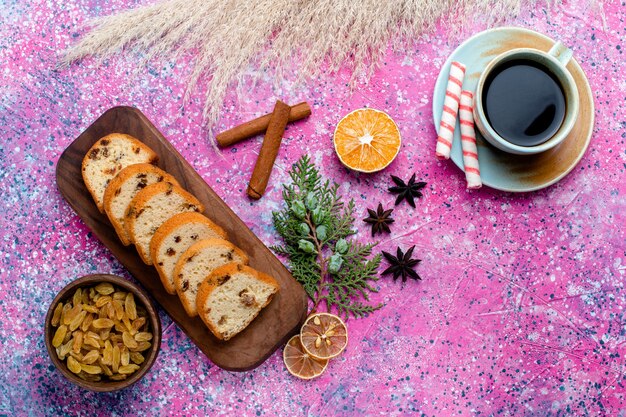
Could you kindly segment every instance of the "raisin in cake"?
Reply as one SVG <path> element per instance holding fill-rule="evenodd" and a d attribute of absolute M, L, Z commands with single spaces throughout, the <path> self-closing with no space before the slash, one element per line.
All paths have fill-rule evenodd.
<path fill-rule="evenodd" d="M 126 231 L 135 245 L 140 256 L 146 264 L 151 265 L 150 252 L 150 242 L 154 234 L 161 225 L 174 215 L 184 212 L 202 212 L 205 207 L 192 195 L 178 186 L 167 182 L 159 182 L 146 187 L 138 193 L 130 202 L 124 221 Z"/>
<path fill-rule="evenodd" d="M 202 240 L 213 238 L 226 239 L 226 233 L 218 226 L 202 214 L 191 212 L 185 212 L 174 216 L 161 225 L 154 235 L 150 244 L 150 250 L 151 258 L 158 272 L 164 287 L 169 294 L 176 294 L 174 278 L 174 269 L 177 262 L 185 251 L 194 244 Z"/>
<path fill-rule="evenodd" d="M 231 263 L 248 264 L 248 256 L 230 242 L 222 239 L 206 239 L 193 245 L 181 256 L 176 265 L 174 271 L 175 287 L 178 295 L 185 309 L 189 316 L 193 317 L 197 315 L 196 302 L 196 298 L 199 286 L 215 269 L 226 264 Z"/>
<path fill-rule="evenodd" d="M 215 269 L 211 275 L 202 283 L 198 292 L 197 301 L 198 314 L 215 336 L 222 340 L 228 340 L 246 328 L 257 316 L 264 307 L 268 305 L 279 289 L 279 284 L 270 276 L 243 265 L 237 264 L 228 264 L 228 265 Z"/>
<path fill-rule="evenodd" d="M 123 244 L 127 246 L 131 243 L 130 238 L 126 232 L 124 226 L 124 217 L 129 205 L 131 201 L 137 193 L 149 185 L 164 181 L 177 185 L 179 184 L 174 177 L 157 167 L 147 163 L 141 163 L 128 166 L 120 171 L 118 175 L 112 180 L 106 188 L 103 199 L 104 203 L 104 210 Z"/>
<path fill-rule="evenodd" d="M 130 165 L 140 163 L 152 163 L 157 162 L 158 158 L 155 152 L 137 139 L 129 135 L 118 133 L 114 133 L 106 136 L 97 141 L 89 150 L 86 154 L 82 162 L 82 176 L 85 184 L 92 196 L 99 210 L 103 213 L 103 199 L 106 187 L 113 178 L 124 168 Z"/>

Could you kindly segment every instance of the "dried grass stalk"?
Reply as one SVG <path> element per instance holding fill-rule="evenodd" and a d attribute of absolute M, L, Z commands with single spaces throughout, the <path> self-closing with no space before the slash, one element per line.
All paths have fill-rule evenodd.
<path fill-rule="evenodd" d="M 416 38 L 445 17 L 455 20 L 480 16 L 489 23 L 498 22 L 518 14 L 523 4 L 535 5 L 537 0 L 376 0 L 255 0 L 251 1 L 229 0 L 166 0 L 155 4 L 96 19 L 90 22 L 91 31 L 65 53 L 59 65 L 66 66 L 85 57 L 94 56 L 104 59 L 129 47 L 144 56 L 144 62 L 163 57 L 175 60 L 190 56 L 196 56 L 187 90 L 186 99 L 201 77 L 209 78 L 204 109 L 205 121 L 210 125 L 215 121 L 229 86 L 253 63 L 264 69 L 271 69 L 279 75 L 297 62 L 299 76 L 315 77 L 325 70 L 335 71 L 345 65 L 352 71 L 354 81 L 359 74 L 369 75 L 377 65 L 390 42 L 397 46 Z"/>

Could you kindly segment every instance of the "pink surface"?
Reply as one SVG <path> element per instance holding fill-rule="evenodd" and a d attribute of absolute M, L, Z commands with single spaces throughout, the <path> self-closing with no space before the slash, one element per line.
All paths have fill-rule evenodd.
<path fill-rule="evenodd" d="M 134 71 L 135 58 L 130 54 L 112 59 L 99 68 L 92 60 L 55 72 L 56 54 L 75 40 L 85 19 L 144 2 L 117 0 L 101 7 L 98 1 L 7 1 L 0 8 L 3 22 L 0 28 L 0 147 L 2 206 L 0 253 L 0 415 L 299 415 L 607 415 L 618 415 L 626 406 L 625 370 L 626 334 L 624 275 L 626 268 L 626 170 L 625 66 L 626 8 L 618 0 L 604 3 L 605 19 L 573 1 L 552 9 L 525 13 L 509 24 L 535 29 L 570 45 L 589 78 L 596 104 L 596 126 L 590 148 L 576 169 L 558 184 L 533 194 L 517 195 L 489 190 L 466 192 L 464 174 L 449 161 L 437 161 L 433 154 L 435 140 L 430 101 L 437 73 L 448 55 L 461 41 L 485 27 L 479 23 L 460 34 L 440 30 L 421 39 L 412 49 L 396 54 L 389 52 L 381 69 L 351 94 L 346 85 L 349 75 L 324 76 L 302 86 L 286 82 L 276 88 L 265 78 L 241 98 L 232 90 L 216 130 L 222 130 L 270 110 L 277 97 L 291 103 L 307 100 L 315 108 L 312 117 L 288 128 L 266 196 L 257 203 L 247 199 L 244 192 L 261 143 L 258 138 L 220 152 L 213 150 L 201 125 L 201 93 L 195 92 L 191 103 L 181 110 L 188 64 L 169 62 Z M 390 208 L 395 198 L 386 191 L 392 174 L 408 179 L 413 172 L 428 185 L 415 210 L 404 204 L 397 206 L 391 235 L 383 238 L 378 249 L 390 251 L 415 245 L 422 282 L 394 283 L 388 276 L 381 279 L 375 300 L 387 303 L 383 309 L 363 319 L 349 320 L 350 344 L 319 379 L 307 382 L 295 379 L 285 371 L 280 350 L 253 372 L 230 373 L 213 366 L 164 313 L 163 349 L 149 375 L 130 389 L 114 394 L 96 394 L 74 387 L 55 371 L 45 351 L 42 328 L 44 315 L 56 292 L 76 277 L 95 271 L 130 276 L 92 235 L 57 192 L 54 166 L 62 150 L 103 111 L 115 105 L 132 105 L 141 109 L 215 190 L 267 245 L 278 242 L 271 225 L 271 211 L 281 208 L 280 184 L 286 181 L 288 166 L 306 151 L 327 176 L 340 183 L 343 196 L 354 199 L 360 219 L 379 202 Z M 351 110 L 366 106 L 387 111 L 399 125 L 404 141 L 398 159 L 380 174 L 360 175 L 344 170 L 332 150 L 332 132 L 339 119 Z M 371 242 L 367 226 L 358 220 L 358 240 Z"/>

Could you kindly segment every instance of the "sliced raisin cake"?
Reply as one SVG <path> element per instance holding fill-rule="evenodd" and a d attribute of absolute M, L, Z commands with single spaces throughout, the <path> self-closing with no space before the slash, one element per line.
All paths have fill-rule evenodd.
<path fill-rule="evenodd" d="M 228 264 L 228 265 L 215 269 L 211 275 L 201 284 L 196 301 L 198 314 L 216 337 L 222 340 L 228 340 L 246 328 L 257 316 L 263 308 L 269 304 L 273 297 L 279 290 L 279 284 L 270 276 L 247 266 L 239 264 Z"/>
<path fill-rule="evenodd" d="M 185 251 L 195 243 L 205 239 L 215 238 L 226 239 L 226 233 L 218 226 L 202 214 L 193 212 L 185 212 L 174 216 L 161 225 L 154 235 L 150 244 L 150 250 L 151 258 L 158 272 L 164 287 L 169 294 L 176 294 L 174 278 L 174 268 L 177 262 Z"/>
<path fill-rule="evenodd" d="M 82 161 L 82 176 L 85 184 L 92 196 L 99 210 L 104 212 L 103 201 L 105 190 L 110 181 L 124 168 L 130 165 L 140 163 L 152 163 L 157 162 L 158 158 L 155 152 L 137 139 L 127 134 L 114 133 L 106 136 L 97 141 L 88 151 Z"/>
<path fill-rule="evenodd" d="M 178 186 L 167 182 L 159 182 L 148 186 L 136 194 L 130 203 L 124 219 L 125 228 L 143 261 L 149 265 L 153 264 L 150 257 L 150 243 L 154 234 L 162 224 L 174 215 L 184 212 L 202 212 L 205 207 L 192 195 Z"/>
<path fill-rule="evenodd" d="M 181 256 L 176 265 L 174 271 L 174 275 L 176 291 L 187 313 L 192 317 L 197 316 L 196 303 L 196 299 L 198 288 L 203 281 L 217 268 L 226 264 L 234 262 L 241 264 L 248 264 L 248 256 L 230 242 L 222 239 L 206 239 L 193 245 Z"/>
<path fill-rule="evenodd" d="M 150 185 L 159 182 L 165 181 L 177 185 L 179 184 L 174 177 L 157 167 L 147 163 L 141 163 L 128 166 L 120 171 L 118 175 L 110 182 L 105 191 L 104 196 L 104 210 L 123 244 L 128 245 L 132 243 L 124 228 L 124 217 L 129 205 L 131 201 L 138 192 Z"/>

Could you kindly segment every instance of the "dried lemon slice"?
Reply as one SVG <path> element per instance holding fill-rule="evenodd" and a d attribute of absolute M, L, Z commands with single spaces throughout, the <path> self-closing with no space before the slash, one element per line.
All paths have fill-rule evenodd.
<path fill-rule="evenodd" d="M 368 173 L 379 171 L 388 166 L 395 158 L 400 150 L 401 142 L 400 130 L 390 116 L 381 111 L 365 108 L 353 111 L 344 117 L 338 124 L 334 133 L 334 144 L 335 150 L 341 162 L 347 167 L 357 171 Z"/>
<path fill-rule="evenodd" d="M 346 348 L 348 341 L 348 335 L 346 326 L 342 319 L 335 315 L 328 313 L 318 313 L 308 317 L 301 329 L 300 338 L 303 347 L 306 352 L 315 357 L 321 359 L 330 359 L 336 357 Z"/>
<path fill-rule="evenodd" d="M 287 343 L 283 352 L 283 359 L 288 371 L 295 376 L 302 379 L 312 379 L 322 374 L 326 368 L 329 360 L 318 359 L 313 357 L 304 350 L 300 341 L 300 336 L 295 334 Z"/>

